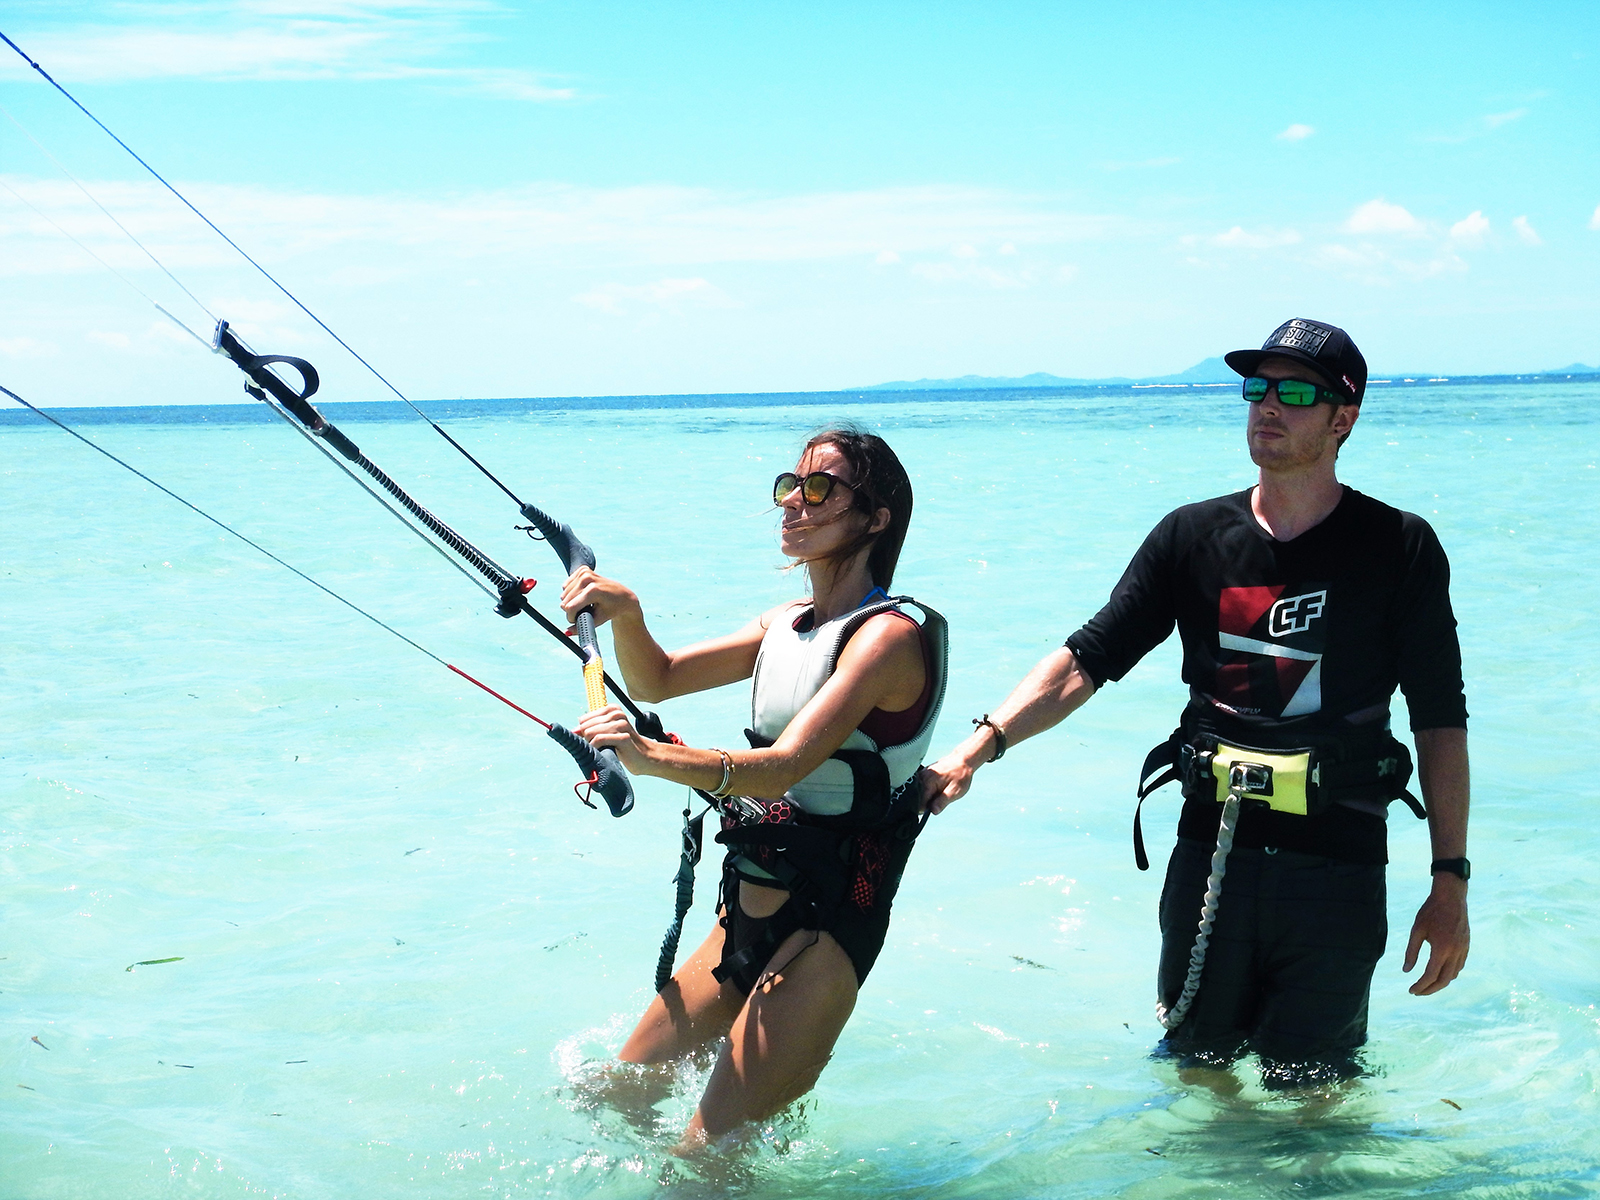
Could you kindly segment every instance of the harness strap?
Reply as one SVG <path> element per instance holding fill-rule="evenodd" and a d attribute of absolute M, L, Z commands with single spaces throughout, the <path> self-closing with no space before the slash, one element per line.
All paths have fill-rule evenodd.
<path fill-rule="evenodd" d="M 761 935 L 749 946 L 726 958 L 712 969 L 713 976 L 719 984 L 725 982 L 757 961 L 764 962 L 770 959 L 785 939 L 806 925 L 803 906 L 797 902 L 791 892 L 790 898 L 768 918 Z M 730 906 L 739 903 L 736 895 L 726 901 Z"/>
<path fill-rule="evenodd" d="M 704 811 L 692 819 L 687 805 L 683 812 L 680 864 L 675 879 L 676 891 L 674 917 L 663 939 L 655 976 L 655 989 L 658 994 L 671 979 L 686 914 L 693 903 L 694 873 L 702 854 Z"/>
<path fill-rule="evenodd" d="M 1148 753 L 1140 772 L 1140 782 L 1137 789 L 1137 801 L 1133 824 L 1133 839 L 1136 864 L 1139 870 L 1144 871 L 1150 869 L 1142 832 L 1142 804 L 1149 795 L 1168 783 L 1181 780 L 1179 757 L 1181 746 L 1181 731 L 1176 731 L 1169 739 L 1155 747 Z"/>
<path fill-rule="evenodd" d="M 749 946 L 727 957 L 712 969 L 713 976 L 719 984 L 727 981 L 755 961 L 768 959 L 792 933 L 812 923 L 821 928 L 818 905 L 815 901 L 803 898 L 811 881 L 780 854 L 764 865 L 789 892 L 789 897 L 766 921 L 762 934 Z M 739 903 L 737 888 L 729 888 L 725 883 L 723 901 L 731 916 L 733 907 Z M 728 830 L 716 838 L 727 845 Z M 752 828 L 780 828 L 772 826 L 757 826 Z"/>

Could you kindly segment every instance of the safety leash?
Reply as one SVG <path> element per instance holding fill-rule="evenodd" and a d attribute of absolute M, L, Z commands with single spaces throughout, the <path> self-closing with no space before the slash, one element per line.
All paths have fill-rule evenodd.
<path fill-rule="evenodd" d="M 1229 790 L 1223 806 L 1216 848 L 1213 855 L 1195 943 L 1191 951 L 1188 970 L 1179 998 L 1169 1009 L 1158 1000 L 1156 1006 L 1157 1019 L 1168 1030 L 1176 1029 L 1186 1017 L 1198 992 L 1210 938 L 1219 909 L 1227 859 L 1231 851 L 1244 793 L 1265 789 L 1250 786 L 1259 782 L 1249 777 L 1252 764 L 1234 762 L 1229 771 Z"/>

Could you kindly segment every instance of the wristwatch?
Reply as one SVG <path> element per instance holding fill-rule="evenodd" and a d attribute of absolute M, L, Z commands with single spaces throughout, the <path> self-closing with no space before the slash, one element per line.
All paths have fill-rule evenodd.
<path fill-rule="evenodd" d="M 1469 860 L 1464 857 L 1445 859 L 1437 859 L 1432 862 L 1430 873 L 1447 872 L 1458 876 L 1464 881 L 1470 880 L 1471 866 Z"/>

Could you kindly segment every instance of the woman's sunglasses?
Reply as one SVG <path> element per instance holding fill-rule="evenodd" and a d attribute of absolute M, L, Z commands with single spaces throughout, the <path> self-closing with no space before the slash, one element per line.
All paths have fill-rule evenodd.
<path fill-rule="evenodd" d="M 836 484 L 853 489 L 852 484 L 832 474 L 818 471 L 802 477 L 793 472 L 785 472 L 778 475 L 773 483 L 773 504 L 780 506 L 786 497 L 799 487 L 803 502 L 809 506 L 819 506 L 827 500 Z"/>
<path fill-rule="evenodd" d="M 1249 402 L 1256 403 L 1263 401 L 1271 390 L 1275 389 L 1279 402 L 1287 406 L 1302 407 L 1312 406 L 1320 401 L 1335 405 L 1349 404 L 1349 400 L 1337 393 L 1314 383 L 1298 380 L 1273 380 L 1261 377 L 1248 377 L 1243 380 L 1242 390 L 1243 398 Z"/>

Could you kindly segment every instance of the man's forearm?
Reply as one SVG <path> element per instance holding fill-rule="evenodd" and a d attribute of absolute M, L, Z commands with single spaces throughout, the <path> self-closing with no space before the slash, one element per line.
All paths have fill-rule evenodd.
<path fill-rule="evenodd" d="M 1470 800 L 1470 778 L 1466 730 L 1458 728 L 1439 728 L 1416 731 L 1414 735 L 1418 754 L 1418 779 L 1429 818 L 1430 837 L 1434 860 L 1466 857 L 1468 819 Z"/>
<path fill-rule="evenodd" d="M 990 720 L 1004 731 L 1007 747 L 1050 729 L 1068 716 L 1094 694 L 1095 687 L 1070 650 L 1063 647 L 1049 654 L 1036 665 L 999 707 L 990 713 Z M 996 747 L 995 734 L 986 726 L 980 726 L 956 750 L 970 765 L 976 766 L 992 758 Z"/>

